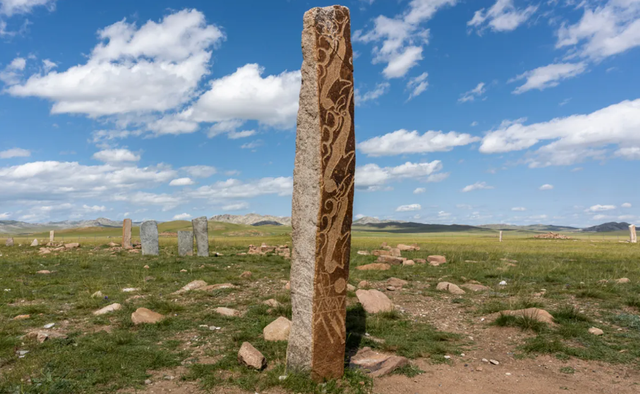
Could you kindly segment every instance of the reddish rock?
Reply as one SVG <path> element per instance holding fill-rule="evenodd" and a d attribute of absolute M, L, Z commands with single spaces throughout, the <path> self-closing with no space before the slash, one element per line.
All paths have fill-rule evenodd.
<path fill-rule="evenodd" d="M 373 264 L 369 264 L 361 266 L 356 267 L 357 270 L 365 271 L 368 270 L 388 270 L 391 268 L 389 264 L 377 263 L 371 263 Z"/>
<path fill-rule="evenodd" d="M 401 258 L 403 257 L 387 256 L 379 256 L 377 260 L 375 261 L 378 263 L 384 263 L 394 265 L 402 265 L 402 263 L 407 259 Z"/>
<path fill-rule="evenodd" d="M 138 308 L 133 314 L 132 312 L 131 318 L 132 322 L 136 325 L 141 324 L 154 324 L 159 322 L 164 319 L 164 316 L 158 313 L 152 311 L 146 308 Z"/>
<path fill-rule="evenodd" d="M 261 370 L 266 367 L 267 363 L 266 359 L 254 346 L 247 342 L 244 342 L 241 347 L 238 353 L 238 362 L 241 364 L 254 369 Z"/>
<path fill-rule="evenodd" d="M 351 358 L 350 362 L 350 366 L 360 368 L 366 370 L 371 377 L 378 377 L 386 375 L 401 367 L 408 365 L 409 363 L 408 358 L 393 355 L 389 355 L 376 352 L 367 346 L 358 351 L 356 355 Z"/>
<path fill-rule="evenodd" d="M 359 301 L 362 305 L 366 312 L 374 314 L 381 312 L 392 311 L 394 308 L 394 306 L 390 299 L 383 293 L 377 290 L 363 290 L 361 289 L 356 291 L 356 295 Z"/>

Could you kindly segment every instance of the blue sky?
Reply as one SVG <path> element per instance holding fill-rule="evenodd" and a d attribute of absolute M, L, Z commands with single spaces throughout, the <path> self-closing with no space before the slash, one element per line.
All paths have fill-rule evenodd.
<path fill-rule="evenodd" d="M 169 220 L 228 213 L 290 214 L 297 106 L 300 81 L 302 15 L 308 8 L 333 4 L 320 1 L 158 1 L 0 0 L 0 219 L 39 222 L 98 217 Z M 590 225 L 608 221 L 635 221 L 639 220 L 640 96 L 640 0 L 573 1 L 479 0 L 344 0 L 351 10 L 355 71 L 357 160 L 355 214 L 432 223 L 484 224 L 488 223 Z"/>

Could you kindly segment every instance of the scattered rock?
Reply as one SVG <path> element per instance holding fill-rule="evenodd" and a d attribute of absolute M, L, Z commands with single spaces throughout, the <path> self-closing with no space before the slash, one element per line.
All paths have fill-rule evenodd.
<path fill-rule="evenodd" d="M 440 291 L 447 291 L 452 294 L 459 295 L 466 294 L 464 293 L 466 292 L 456 285 L 448 282 L 439 282 L 437 285 L 436 289 Z"/>
<path fill-rule="evenodd" d="M 152 311 L 146 308 L 138 308 L 133 314 L 132 312 L 131 318 L 132 322 L 136 325 L 141 324 L 154 324 L 159 322 L 164 319 L 164 316 L 158 313 Z"/>
<path fill-rule="evenodd" d="M 67 243 L 69 244 L 65 244 L 64 247 L 66 249 L 73 249 L 81 247 L 79 243 Z"/>
<path fill-rule="evenodd" d="M 117 303 L 113 303 L 98 310 L 93 312 L 93 314 L 98 316 L 102 315 L 119 310 L 122 308 L 121 304 Z"/>
<path fill-rule="evenodd" d="M 416 244 L 408 245 L 402 244 L 398 244 L 396 248 L 402 251 L 419 251 L 420 249 L 420 247 Z"/>
<path fill-rule="evenodd" d="M 104 296 L 102 292 L 101 291 L 98 291 L 94 292 L 91 296 L 91 298 L 103 298 Z"/>
<path fill-rule="evenodd" d="M 291 322 L 286 318 L 281 316 L 272 322 L 263 329 L 263 333 L 265 341 L 287 341 L 290 333 L 291 327 Z"/>
<path fill-rule="evenodd" d="M 396 291 L 396 287 L 392 286 L 393 285 L 388 285 L 386 288 L 387 291 Z"/>
<path fill-rule="evenodd" d="M 185 269 L 181 269 L 180 272 L 182 273 L 186 273 L 189 271 Z"/>
<path fill-rule="evenodd" d="M 240 278 L 247 279 L 251 278 L 252 276 L 252 272 L 248 271 L 244 271 L 240 276 Z"/>
<path fill-rule="evenodd" d="M 147 269 L 151 268 L 147 265 L 146 265 L 142 268 Z"/>
<path fill-rule="evenodd" d="M 425 260 L 427 259 L 417 258 L 413 260 L 416 262 L 414 263 L 424 264 L 428 261 Z"/>
<path fill-rule="evenodd" d="M 366 312 L 374 314 L 381 312 L 392 311 L 394 308 L 394 306 L 390 299 L 383 293 L 377 290 L 363 290 L 361 289 L 356 291 L 356 295 L 359 301 L 362 305 Z"/>
<path fill-rule="evenodd" d="M 55 325 L 55 323 L 47 323 L 49 324 L 45 324 L 43 327 L 43 328 L 48 329 L 50 329 L 54 327 Z"/>
<path fill-rule="evenodd" d="M 391 252 L 388 250 L 375 250 L 371 253 L 375 256 L 391 256 Z"/>
<path fill-rule="evenodd" d="M 290 290 L 291 288 L 290 280 L 289 282 L 288 280 L 284 287 L 285 290 Z"/>
<path fill-rule="evenodd" d="M 537 308 L 526 308 L 528 309 L 514 310 L 507 310 L 499 312 L 497 315 L 519 316 L 529 318 L 535 320 L 552 325 L 555 324 L 553 316 L 545 310 Z"/>
<path fill-rule="evenodd" d="M 241 364 L 254 369 L 261 370 L 267 366 L 267 362 L 264 356 L 254 346 L 247 342 L 244 342 L 241 347 L 238 353 L 238 362 Z"/>
<path fill-rule="evenodd" d="M 30 315 L 28 314 L 24 314 L 22 315 L 18 315 L 13 318 L 13 320 L 25 320 L 30 318 Z"/>
<path fill-rule="evenodd" d="M 591 327 L 588 331 L 590 333 L 597 336 L 600 336 L 604 334 L 603 330 L 600 329 L 595 327 Z"/>
<path fill-rule="evenodd" d="M 548 232 L 549 233 L 536 235 L 532 238 L 551 239 L 572 239 L 571 237 L 563 235 L 558 233 Z"/>
<path fill-rule="evenodd" d="M 361 251 L 358 251 L 357 254 L 360 255 L 370 255 L 370 252 L 365 250 Z"/>
<path fill-rule="evenodd" d="M 230 283 L 221 283 L 223 284 L 219 284 L 209 285 L 197 288 L 194 290 L 201 291 L 212 291 L 224 289 L 236 288 L 237 286 L 234 285 Z"/>
<path fill-rule="evenodd" d="M 500 281 L 498 285 L 501 286 L 507 286 L 507 282 L 503 280 L 501 281 Z"/>
<path fill-rule="evenodd" d="M 369 287 L 369 282 L 365 280 L 363 280 L 359 282 L 357 286 L 359 288 L 364 288 Z"/>
<path fill-rule="evenodd" d="M 415 262 L 412 260 L 405 260 L 402 265 L 405 266 L 411 266 L 415 265 Z"/>
<path fill-rule="evenodd" d="M 392 267 L 388 264 L 378 263 L 371 263 L 373 264 L 369 264 L 356 267 L 357 270 L 365 271 L 368 270 L 388 270 Z"/>
<path fill-rule="evenodd" d="M 490 358 L 489 363 L 493 365 L 498 365 L 500 364 L 499 361 L 492 359 L 491 360 Z"/>
<path fill-rule="evenodd" d="M 391 256 L 379 256 L 377 260 L 375 261 L 378 263 L 384 263 L 394 265 L 402 265 L 402 264 L 406 259 L 401 257 Z"/>
<path fill-rule="evenodd" d="M 217 307 L 214 311 L 219 314 L 224 316 L 233 317 L 240 316 L 241 314 L 239 311 L 231 308 L 221 307 Z"/>
<path fill-rule="evenodd" d="M 36 340 L 40 343 L 42 343 L 49 339 L 66 339 L 67 335 L 53 331 L 48 331 L 38 330 L 36 331 L 32 331 L 27 333 L 24 337 L 27 340 Z"/>
<path fill-rule="evenodd" d="M 484 291 L 490 290 L 490 288 L 486 286 L 479 284 L 468 283 L 460 286 L 461 287 L 475 292 Z"/>
<path fill-rule="evenodd" d="M 41 271 L 37 271 L 36 274 L 48 274 L 52 273 L 48 270 L 39 270 Z"/>
<path fill-rule="evenodd" d="M 206 282 L 202 280 L 195 280 L 182 287 L 182 288 L 172 293 L 173 294 L 180 294 L 185 293 L 192 290 L 199 290 L 207 286 Z"/>
<path fill-rule="evenodd" d="M 263 305 L 264 304 L 273 308 L 276 308 L 281 306 L 281 305 L 277 300 L 273 299 L 270 299 L 263 301 Z"/>
<path fill-rule="evenodd" d="M 368 347 L 364 347 L 357 352 L 350 360 L 350 366 L 353 368 L 360 368 L 366 370 L 370 377 L 378 377 L 386 375 L 401 367 L 408 365 L 409 363 L 408 358 L 392 355 L 388 355 L 376 352 Z"/>
<path fill-rule="evenodd" d="M 391 256 L 397 257 L 401 257 L 401 250 L 398 248 L 393 248 L 391 249 L 390 250 Z"/>
<path fill-rule="evenodd" d="M 393 277 L 387 280 L 387 284 L 396 287 L 403 287 L 403 286 L 408 284 L 409 283 L 408 281 Z"/>
<path fill-rule="evenodd" d="M 438 266 L 442 264 L 446 263 L 446 258 L 445 256 L 437 255 L 432 255 L 427 257 L 427 261 L 428 261 L 430 265 L 434 266 Z"/>
<path fill-rule="evenodd" d="M 630 279 L 626 278 L 621 278 L 616 280 L 616 283 L 621 284 L 623 284 L 630 283 Z"/>
<path fill-rule="evenodd" d="M 125 292 L 136 292 L 141 290 L 138 288 L 124 288 L 120 291 Z"/>

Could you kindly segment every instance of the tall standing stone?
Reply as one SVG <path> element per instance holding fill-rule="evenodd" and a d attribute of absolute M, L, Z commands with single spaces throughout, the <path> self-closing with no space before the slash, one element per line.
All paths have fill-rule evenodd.
<path fill-rule="evenodd" d="M 503 231 L 499 231 L 499 242 L 502 242 L 503 238 Z"/>
<path fill-rule="evenodd" d="M 55 238 L 55 233 L 53 229 L 52 231 L 51 229 L 50 234 L 49 242 L 53 243 Z"/>
<path fill-rule="evenodd" d="M 191 256 L 193 253 L 193 231 L 178 231 L 178 252 L 179 256 Z"/>
<path fill-rule="evenodd" d="M 636 226 L 632 224 L 632 225 L 629 226 L 630 234 L 630 242 L 633 243 L 637 243 L 637 237 L 636 230 Z"/>
<path fill-rule="evenodd" d="M 143 255 L 159 255 L 159 248 L 158 229 L 156 221 L 152 220 L 143 222 L 140 228 L 140 235 L 142 250 Z"/>
<path fill-rule="evenodd" d="M 122 247 L 125 249 L 129 249 L 132 247 L 131 242 L 131 237 L 132 223 L 131 219 L 124 219 L 123 222 L 123 228 Z"/>
<path fill-rule="evenodd" d="M 349 266 L 355 167 L 354 103 L 352 50 L 350 39 L 350 15 L 347 7 L 332 6 L 324 8 L 314 8 L 305 13 L 302 40 L 303 63 L 301 68 L 302 82 L 298 115 L 292 210 L 292 226 L 293 256 L 291 272 L 292 328 L 287 351 L 287 369 L 309 371 L 315 380 L 341 377 L 343 373 L 346 338 L 346 294 Z"/>
<path fill-rule="evenodd" d="M 195 236 L 196 242 L 197 251 L 197 255 L 207 257 L 209 256 L 208 233 L 208 221 L 207 217 L 200 217 L 192 220 L 193 232 Z"/>

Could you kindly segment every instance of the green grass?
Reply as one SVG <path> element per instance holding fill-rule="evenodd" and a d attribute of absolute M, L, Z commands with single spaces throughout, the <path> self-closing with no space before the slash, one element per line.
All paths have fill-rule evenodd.
<path fill-rule="evenodd" d="M 224 254 L 218 258 L 177 257 L 176 237 L 161 237 L 161 256 L 153 257 L 121 252 L 112 254 L 104 244 L 119 241 L 120 229 L 87 229 L 56 232 L 58 240 L 81 241 L 82 248 L 57 255 L 40 256 L 29 244 L 33 236 L 15 240 L 24 246 L 7 248 L 0 239 L 0 373 L 0 392 L 53 393 L 105 393 L 127 388 L 142 388 L 150 372 L 185 365 L 189 371 L 183 379 L 197 381 L 204 388 L 236 385 L 252 393 L 278 386 L 289 392 L 370 393 L 373 381 L 359 371 L 347 370 L 344 378 L 319 385 L 303 375 L 289 374 L 285 380 L 286 343 L 265 342 L 261 330 L 279 316 L 291 317 L 291 301 L 281 282 L 289 279 L 290 263 L 279 256 L 238 256 L 251 244 L 291 244 L 288 227 L 276 226 L 255 227 L 211 223 L 211 250 Z M 407 258 L 420 258 L 443 253 L 449 262 L 438 267 L 418 264 L 412 267 L 393 266 L 390 271 L 351 271 L 350 284 L 365 280 L 376 283 L 394 277 L 411 281 L 404 291 L 411 295 L 411 302 L 427 303 L 444 295 L 434 289 L 440 277 L 459 284 L 473 279 L 491 287 L 490 291 L 454 297 L 451 302 L 475 318 L 509 309 L 544 308 L 552 313 L 557 325 L 545 328 L 527 319 L 502 316 L 495 325 L 520 327 L 534 334 L 517 349 L 521 355 L 551 354 L 562 360 L 573 358 L 637 365 L 640 358 L 640 247 L 616 242 L 614 236 L 593 242 L 587 238 L 574 241 L 533 240 L 530 233 L 510 233 L 503 243 L 498 243 L 492 230 L 472 233 L 393 233 L 386 231 L 366 232 L 356 227 L 352 245 L 351 268 L 374 262 L 376 257 L 357 255 L 356 251 L 377 249 L 381 243 L 418 243 L 422 250 L 402 253 Z M 365 346 L 415 359 L 426 358 L 433 362 L 444 362 L 446 354 L 459 354 L 466 346 L 461 336 L 439 331 L 419 318 L 400 311 L 368 316 L 350 293 L 347 320 L 347 350 L 350 355 Z M 249 341 L 268 358 L 269 369 L 261 372 L 248 370 L 237 363 L 236 354 L 243 341 Z M 67 333 L 68 339 L 53 339 L 41 344 L 21 339 L 22 334 L 51 322 Z M 239 287 L 210 293 L 194 291 L 180 296 L 170 294 L 196 278 L 211 284 L 231 282 Z M 146 307 L 168 316 L 161 324 L 150 326 L 133 326 L 129 315 L 139 307 Z M 90 313 L 113 302 L 122 303 L 123 309 L 107 316 L 94 316 Z M 243 311 L 243 317 L 221 317 L 212 311 L 220 305 Z M 189 222 L 170 222 L 161 225 L 160 232 L 173 232 L 190 226 Z M 630 278 L 630 284 L 599 284 L 600 279 Z M 272 297 L 283 305 L 271 310 L 260 302 Z M 414 377 L 421 370 L 407 366 L 396 373 Z M 587 332 L 595 324 L 606 332 L 598 338 Z M 251 280 L 238 278 L 246 269 L 254 273 Z M 11 320 L 22 313 L 32 315 L 29 320 Z M 124 293 L 124 287 L 140 288 L 139 293 Z M 18 358 L 14 350 L 29 350 L 24 358 Z M 90 298 L 99 289 L 107 298 Z M 36 270 L 51 270 L 51 275 L 37 275 Z M 112 327 L 110 334 L 97 330 L 104 326 Z M 417 287 L 418 282 L 432 285 L 429 289 Z M 532 296 L 545 288 L 544 297 Z M 222 327 L 213 331 L 200 325 Z M 501 259 L 517 260 L 511 266 Z M 128 302 L 136 294 L 146 296 Z M 508 286 L 497 286 L 504 279 Z"/>

